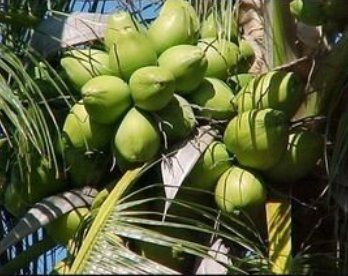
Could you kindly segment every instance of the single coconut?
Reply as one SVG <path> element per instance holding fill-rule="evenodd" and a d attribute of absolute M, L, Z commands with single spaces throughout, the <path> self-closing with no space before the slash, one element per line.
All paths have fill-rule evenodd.
<path fill-rule="evenodd" d="M 137 106 L 142 109 L 148 111 L 157 111 L 165 107 L 171 100 L 173 98 L 175 86 L 175 80 L 173 75 L 168 69 L 160 67 L 150 66 L 152 67 L 144 67 L 134 72 L 130 79 L 129 86 L 130 84 L 132 98 Z"/>
<path fill-rule="evenodd" d="M 158 54 L 162 53 L 173 46 L 185 44 L 192 45 L 197 43 L 199 35 L 199 30 L 200 26 L 199 19 L 194 9 L 189 2 L 181 0 L 168 0 L 163 3 L 162 9 L 158 17 L 153 21 L 148 30 L 148 35 L 155 47 Z"/>
<path fill-rule="evenodd" d="M 22 188 L 17 186 L 18 182 L 17 184 L 14 182 L 12 182 L 6 187 L 3 200 L 3 205 L 7 211 L 17 218 L 21 217 L 25 212 L 29 204 L 25 202 L 25 199 L 23 199 L 23 195 Z"/>
<path fill-rule="evenodd" d="M 60 62 L 63 69 L 66 75 L 76 89 L 79 90 L 86 82 L 94 77 L 101 75 L 112 75 L 112 73 L 109 64 L 109 55 L 105 52 L 99 50 L 93 49 L 86 49 L 82 50 L 74 50 L 68 51 L 68 55 L 62 58 Z"/>
<path fill-rule="evenodd" d="M 220 20 L 217 19 L 220 19 L 214 13 L 210 13 L 207 18 L 203 21 L 201 28 L 201 38 L 211 38 L 215 37 L 217 38 L 219 34 L 219 28 L 221 24 Z"/>
<path fill-rule="evenodd" d="M 238 106 L 238 111 L 243 112 L 252 109 L 257 109 L 270 108 L 279 110 L 284 112 L 287 117 L 291 118 L 300 106 L 303 95 L 303 87 L 299 78 L 292 72 L 277 71 L 273 71 L 264 75 L 260 78 L 255 86 L 251 86 L 242 93 L 249 93 L 241 97 Z"/>
<path fill-rule="evenodd" d="M 196 125 L 196 121 L 194 113 L 189 102 L 188 102 L 182 97 L 178 95 L 174 95 L 174 96 L 168 105 L 164 109 L 160 110 L 157 114 L 161 121 L 161 127 L 167 137 L 169 141 L 177 141 L 185 139 L 192 131 Z"/>
<path fill-rule="evenodd" d="M 106 147 L 111 139 L 113 132 L 113 127 L 110 127 L 110 125 L 100 124 L 91 119 L 88 114 L 83 104 L 80 102 L 74 105 L 71 109 L 65 121 L 63 128 L 63 142 L 64 146 L 69 145 L 76 149 L 100 150 Z"/>
<path fill-rule="evenodd" d="M 202 204 L 207 207 L 211 207 L 215 206 L 213 193 L 218 179 L 231 165 L 231 160 L 225 145 L 219 141 L 215 141 L 210 144 L 194 166 L 182 185 L 176 196 L 176 200 L 186 201 L 189 205 L 190 203 L 197 204 Z M 205 220 L 204 215 L 200 212 L 190 210 L 190 207 L 184 206 L 177 204 L 172 204 L 168 212 L 169 214 L 181 216 L 180 215 L 185 213 L 185 217 L 199 221 Z"/>
<path fill-rule="evenodd" d="M 63 191 L 66 186 L 64 182 L 59 178 L 56 177 L 56 172 L 54 166 L 50 163 L 48 159 L 43 157 L 37 157 L 32 163 L 32 169 L 30 173 L 30 177 L 28 178 L 27 191 L 26 190 L 28 201 L 29 203 L 33 204 L 48 196 L 55 194 L 59 192 Z"/>
<path fill-rule="evenodd" d="M 241 88 L 241 89 L 234 98 L 233 101 L 234 108 L 238 110 L 238 113 L 242 113 L 249 110 L 254 109 L 253 102 L 253 98 L 254 92 L 262 76 L 258 76 L 254 78 L 248 83 L 248 84 Z"/>
<path fill-rule="evenodd" d="M 260 170 L 267 170 L 275 165 L 280 159 L 286 150 L 288 138 L 288 124 L 287 119 L 284 113 L 280 111 L 271 109 L 255 110 L 256 109 L 239 114 L 230 121 L 225 131 L 223 140 L 226 145 L 228 150 L 235 155 L 239 163 L 244 166 Z"/>
<path fill-rule="evenodd" d="M 56 177 L 56 172 L 52 164 L 51 165 L 46 157 L 36 157 L 31 160 L 31 167 L 29 172 L 25 175 L 23 179 L 20 176 L 20 169 L 18 165 L 14 165 L 12 168 L 11 173 L 10 183 L 5 192 L 4 201 L 5 206 L 14 216 L 20 216 L 24 214 L 25 210 L 44 198 L 58 193 L 62 191 L 67 187 L 61 179 Z"/>
<path fill-rule="evenodd" d="M 306 24 L 314 26 L 320 25 L 324 23 L 325 21 L 325 16 L 323 2 L 325 2 L 326 1 L 310 0 L 293 0 L 290 4 L 290 10 L 293 16 L 294 16 L 300 21 Z"/>
<path fill-rule="evenodd" d="M 206 57 L 208 61 L 208 68 L 205 75 L 207 77 L 212 77 L 217 78 L 222 80 L 226 80 L 229 74 L 234 71 L 236 64 L 237 66 L 239 50 L 237 45 L 231 42 L 224 39 L 207 38 L 199 41 L 198 46 L 206 53 Z"/>
<path fill-rule="evenodd" d="M 93 200 L 91 206 L 91 211 L 99 209 L 104 202 L 110 194 L 110 190 L 107 188 L 105 188 L 98 192 L 98 193 L 94 199 Z"/>
<path fill-rule="evenodd" d="M 239 47 L 240 59 L 244 59 L 249 60 L 254 58 L 255 57 L 255 53 L 253 49 L 250 44 L 250 42 L 244 39 L 241 39 L 239 42 Z"/>
<path fill-rule="evenodd" d="M 160 66 L 169 70 L 174 76 L 176 81 L 175 84 L 176 93 L 181 94 L 188 94 L 198 87 L 203 79 L 208 66 L 208 62 L 203 51 L 199 47 L 190 45 L 180 45 L 172 47 L 167 50 L 160 56 L 158 61 Z"/>
<path fill-rule="evenodd" d="M 317 162 L 323 154 L 323 138 L 319 134 L 314 132 L 308 131 L 297 130 L 289 135 L 289 140 L 287 150 L 278 163 L 276 163 L 274 167 L 264 173 L 269 178 L 274 181 L 287 183 L 294 182 L 303 177 L 313 170 Z"/>
<path fill-rule="evenodd" d="M 127 171 L 135 168 L 142 165 L 144 163 L 142 162 L 133 162 L 126 159 L 122 155 L 113 144 L 112 149 L 113 155 L 115 159 L 115 162 L 117 166 L 121 173 L 125 173 Z"/>
<path fill-rule="evenodd" d="M 228 82 L 228 83 L 235 95 L 244 87 L 249 84 L 254 77 L 252 74 L 247 73 L 243 73 L 241 74 L 235 75 L 230 78 Z"/>
<path fill-rule="evenodd" d="M 221 142 L 215 141 L 211 143 L 197 162 L 187 178 L 184 185 L 187 186 L 197 188 L 208 191 L 213 191 L 215 187 L 216 183 L 219 178 L 225 171 L 231 167 L 231 162 L 230 157 L 225 145 Z"/>
<path fill-rule="evenodd" d="M 132 108 L 126 115 L 119 126 L 114 139 L 115 146 L 117 150 L 127 161 L 134 162 L 145 162 L 150 160 L 156 156 L 160 148 L 160 136 L 157 127 L 153 121 L 150 116 L 141 111 L 136 108 Z"/>
<path fill-rule="evenodd" d="M 249 42 L 246 40 L 243 39 L 239 41 L 239 57 L 238 64 L 237 68 L 239 73 L 247 73 L 252 65 L 254 61 L 255 57 L 255 53 Z"/>
<path fill-rule="evenodd" d="M 264 204 L 266 199 L 266 192 L 262 180 L 258 177 L 249 171 L 236 166 L 233 166 L 224 173 L 219 179 L 216 186 L 215 193 L 215 199 L 216 203 L 221 210 L 228 213 L 232 213 L 234 211 L 251 211 L 256 208 L 258 208 Z"/>
<path fill-rule="evenodd" d="M 205 78 L 199 87 L 193 92 L 189 96 L 191 103 L 201 106 L 202 110 L 198 112 L 201 116 L 220 120 L 227 119 L 231 118 L 235 112 L 234 107 L 232 101 L 234 97 L 233 93 L 227 84 L 221 80 L 214 78 Z"/>
<path fill-rule="evenodd" d="M 82 152 L 79 150 L 72 148 L 66 148 L 64 154 L 65 159 L 67 164 L 67 171 L 71 181 L 71 185 L 74 187 L 83 187 L 89 185 L 97 186 L 101 180 L 101 179 L 107 175 L 108 170 L 111 166 L 111 160 L 110 156 L 106 153 L 96 151 L 92 153 L 88 152 Z M 110 166 L 107 165 L 110 164 Z"/>
<path fill-rule="evenodd" d="M 37 66 L 28 68 L 28 73 L 32 76 L 34 81 L 37 86 L 37 89 L 34 85 L 33 89 L 28 89 L 29 91 L 34 90 L 31 95 L 38 101 L 42 101 L 44 97 L 46 99 L 51 99 L 56 98 L 60 96 L 66 91 L 65 86 L 69 81 L 68 77 L 67 79 L 65 73 L 63 74 L 64 71 L 58 70 L 57 74 L 51 74 L 53 73 L 44 62 L 38 62 Z"/>
<path fill-rule="evenodd" d="M 120 78 L 113 76 L 99 76 L 90 80 L 83 86 L 81 91 L 82 93 L 84 106 L 90 117 L 92 119 L 96 122 L 102 124 L 113 124 L 118 120 L 130 109 L 132 104 L 131 93 L 129 86 Z"/>
<path fill-rule="evenodd" d="M 89 208 L 78 208 L 73 210 L 66 214 L 60 216 L 45 227 L 48 235 L 58 244 L 65 246 L 69 245 L 69 241 L 73 239 L 85 217 L 89 214 Z"/>
<path fill-rule="evenodd" d="M 105 46 L 107 50 L 111 49 L 112 45 L 116 43 L 117 43 L 118 40 L 120 36 L 120 32 L 124 29 L 131 29 L 135 31 L 144 32 L 144 27 L 140 25 L 137 21 L 129 12 L 123 11 L 118 11 L 108 17 L 104 40 Z"/>
<path fill-rule="evenodd" d="M 223 20 L 217 13 L 212 12 L 208 16 L 202 23 L 201 32 L 201 38 L 223 38 L 236 43 L 238 36 L 238 30 L 237 21 L 235 16 L 228 16 L 228 12 L 226 12 L 226 16 L 223 16 Z"/>
<path fill-rule="evenodd" d="M 119 76 L 124 79 L 128 81 L 132 74 L 138 69 L 147 66 L 157 65 L 157 56 L 154 48 L 151 42 L 146 35 L 131 28 L 124 28 L 119 30 L 119 35 L 115 43 L 113 43 L 110 49 L 109 53 L 109 57 L 110 67 L 115 76 Z"/>

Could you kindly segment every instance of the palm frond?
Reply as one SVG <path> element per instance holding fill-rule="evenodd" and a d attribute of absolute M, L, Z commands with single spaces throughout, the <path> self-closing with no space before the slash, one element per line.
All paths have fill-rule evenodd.
<path fill-rule="evenodd" d="M 88 206 L 91 204 L 93 197 L 96 193 L 95 189 L 89 187 L 85 187 L 82 189 L 77 189 L 65 192 L 61 194 L 52 196 L 44 199 L 33 206 L 18 222 L 0 242 L 0 255 L 11 246 L 16 244 L 30 234 L 34 233 L 42 227 L 46 225 L 50 222 L 76 208 Z"/>
<path fill-rule="evenodd" d="M 163 211 L 155 211 L 146 209 L 151 202 L 156 202 L 164 205 L 167 200 L 167 197 L 148 197 L 135 200 L 130 200 L 134 196 L 144 196 L 144 191 L 157 187 L 164 188 L 163 184 L 148 185 L 127 195 L 125 193 L 139 176 L 139 173 L 143 173 L 140 168 L 133 171 L 128 171 L 115 186 L 112 192 L 100 208 L 98 213 L 75 259 L 70 273 L 91 273 L 102 272 L 122 273 L 126 271 L 127 267 L 132 267 L 133 271 L 154 274 L 170 272 L 161 266 L 152 267 L 153 269 L 148 268 L 149 260 L 134 263 L 131 258 L 126 260 L 124 256 L 129 256 L 129 249 L 125 244 L 137 242 L 148 243 L 153 245 L 172 248 L 180 252 L 200 258 L 205 258 L 213 260 L 228 268 L 228 270 L 240 273 L 246 273 L 243 269 L 238 268 L 239 264 L 245 263 L 245 256 L 238 257 L 230 254 L 226 255 L 233 261 L 231 266 L 216 259 L 209 254 L 211 247 L 192 240 L 188 237 L 174 237 L 154 231 L 153 227 L 165 231 L 191 231 L 193 237 L 202 236 L 207 238 L 213 235 L 222 238 L 238 247 L 244 248 L 245 252 L 250 252 L 261 259 L 265 259 L 263 245 L 257 230 L 246 223 L 241 222 L 240 218 L 228 216 L 223 220 L 217 219 L 220 214 L 214 209 L 184 200 L 171 200 L 173 204 L 178 205 L 189 213 L 198 213 L 202 218 L 192 218 L 183 214 L 179 215 L 168 213 L 166 221 L 162 220 Z M 117 246 L 108 242 L 110 238 L 119 242 Z M 214 228 L 215 223 L 219 223 L 219 229 Z M 123 249 L 123 254 L 118 250 Z M 148 193 L 154 194 L 154 190 Z"/>

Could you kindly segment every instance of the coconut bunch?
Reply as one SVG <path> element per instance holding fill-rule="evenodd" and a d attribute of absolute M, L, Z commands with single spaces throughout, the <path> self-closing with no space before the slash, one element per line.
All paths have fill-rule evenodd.
<path fill-rule="evenodd" d="M 316 26 L 323 25 L 325 31 L 332 32 L 343 31 L 342 26 L 345 26 L 347 23 L 348 9 L 348 2 L 344 0 L 293 0 L 290 4 L 290 10 L 293 15 L 300 21 L 308 25 L 312 26 Z"/>
<path fill-rule="evenodd" d="M 99 177 L 92 175 L 87 177 L 79 168 L 82 161 L 93 172 L 93 154 L 103 154 L 106 158 L 109 151 L 116 160 L 116 164 L 121 171 L 133 166 L 153 160 L 175 143 L 180 143 L 191 134 L 201 118 L 208 120 L 228 120 L 234 116 L 235 111 L 232 103 L 235 91 L 228 84 L 229 77 L 238 71 L 238 65 L 248 59 L 251 60 L 252 54 L 245 43 L 238 44 L 226 39 L 219 39 L 217 29 L 208 32 L 209 24 L 215 24 L 209 15 L 202 28 L 195 10 L 188 2 L 181 0 L 168 0 L 163 5 L 159 15 L 147 29 L 127 12 L 119 12 L 110 16 L 105 33 L 105 51 L 94 49 L 70 50 L 61 60 L 61 65 L 72 86 L 76 89 L 81 98 L 72 108 L 64 123 L 60 151 L 65 155 L 72 181 L 79 186 L 98 182 Z M 228 28 L 236 34 L 236 29 L 234 24 Z M 227 36 L 236 41 L 237 34 Z M 238 78 L 236 86 L 241 85 Z"/>
<path fill-rule="evenodd" d="M 309 130 L 302 126 L 296 127 L 291 123 L 291 119 L 295 114 L 303 99 L 303 87 L 300 80 L 293 72 L 277 71 L 271 71 L 265 74 L 255 77 L 242 87 L 234 99 L 234 104 L 238 114 L 228 123 L 223 135 L 223 140 L 229 153 L 235 157 L 238 165 L 225 172 L 219 179 L 215 189 L 216 204 L 224 211 L 242 210 L 249 211 L 254 210 L 256 206 L 261 206 L 266 197 L 265 187 L 273 184 L 282 189 L 308 175 L 313 169 L 322 155 L 323 149 L 323 140 L 320 134 Z"/>
<path fill-rule="evenodd" d="M 294 182 L 310 173 L 321 156 L 322 139 L 319 134 L 306 130 L 293 128 L 291 120 L 303 100 L 303 85 L 294 72 L 274 71 L 256 77 L 248 73 L 254 57 L 253 50 L 248 43 L 240 38 L 235 18 L 222 18 L 212 12 L 201 23 L 193 7 L 185 0 L 166 0 L 159 15 L 147 29 L 127 12 L 118 12 L 110 16 L 105 33 L 104 50 L 89 48 L 68 50 L 60 61 L 64 74 L 79 100 L 73 104 L 63 123 L 62 136 L 57 142 L 57 150 L 66 164 L 67 182 L 73 187 L 94 186 L 99 188 L 105 186 L 107 179 L 130 168 L 150 162 L 171 151 L 175 145 L 180 144 L 194 134 L 197 126 L 212 125 L 221 133 L 207 148 L 185 180 L 183 186 L 202 190 L 211 195 L 207 202 L 226 213 L 258 210 L 265 204 L 267 187 L 271 183 Z M 61 244 L 67 245 L 82 218 L 90 211 L 82 209 L 66 215 L 52 224 L 47 230 Z M 203 198 L 189 196 L 180 191 L 177 197 L 198 202 Z M 149 257 L 152 253 L 148 247 L 137 251 Z M 33 199 L 31 203 L 55 192 L 50 191 Z M 67 234 L 55 235 L 56 229 L 68 229 Z M 50 181 L 45 171 L 38 171 L 45 181 Z M 180 209 L 172 208 L 172 212 L 180 213 Z M 9 194 L 15 194 L 9 186 Z M 172 259 L 167 257 L 164 263 Z M 177 269 L 177 265 L 168 264 Z"/>

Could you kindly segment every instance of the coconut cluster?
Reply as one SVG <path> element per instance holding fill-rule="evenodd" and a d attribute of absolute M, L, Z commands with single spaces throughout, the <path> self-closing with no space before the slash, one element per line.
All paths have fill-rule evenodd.
<path fill-rule="evenodd" d="M 267 183 L 293 182 L 307 175 L 313 168 L 321 156 L 322 140 L 319 134 L 305 130 L 292 128 L 290 122 L 303 99 L 303 84 L 295 73 L 287 71 L 272 71 L 257 77 L 247 73 L 255 55 L 247 41 L 238 38 L 238 28 L 235 18 L 219 18 L 212 12 L 202 24 L 192 6 L 185 0 L 166 0 L 158 16 L 147 28 L 127 12 L 118 12 L 110 16 L 105 32 L 104 49 L 83 48 L 66 51 L 60 62 L 65 75 L 78 98 L 65 118 L 57 148 L 65 162 L 70 184 L 75 187 L 104 185 L 107 177 L 114 172 L 121 173 L 129 168 L 153 161 L 195 133 L 197 126 L 211 124 L 219 129 L 221 138 L 217 138 L 209 145 L 185 180 L 182 186 L 202 190 L 215 195 L 215 207 L 227 213 L 252 210 L 263 206 L 266 199 Z M 67 244 L 88 210 L 81 209 L 63 217 L 47 230 L 50 234 L 57 237 L 57 243 Z M 37 183 L 53 180 L 51 169 L 46 173 L 44 163 L 38 163 L 38 169 L 32 173 L 37 175 Z M 199 201 L 199 197 L 188 196 L 179 191 L 178 198 Z M 19 202 L 11 200 L 16 193 L 11 185 L 8 189 L 8 202 Z M 152 256 L 151 251 L 149 247 L 137 249 L 145 255 Z M 54 235 L 55 229 L 69 228 L 66 234 Z M 9 205 L 15 214 L 18 207 Z M 40 194 L 32 202 L 45 196 Z M 172 259 L 165 257 L 164 264 Z M 179 214 L 180 209 L 171 208 Z M 178 263 L 171 265 L 177 267 Z"/>
<path fill-rule="evenodd" d="M 236 39 L 236 31 L 235 20 L 226 39 L 221 39 L 221 31 L 209 15 L 202 27 L 194 9 L 188 2 L 181 0 L 169 0 L 164 3 L 158 16 L 147 29 L 127 12 L 119 12 L 110 16 L 105 33 L 105 51 L 94 49 L 69 50 L 61 60 L 61 65 L 72 85 L 79 93 L 81 100 L 74 105 L 66 119 L 63 128 L 63 137 L 60 142 L 60 150 L 66 157 L 72 179 L 78 187 L 89 184 L 89 180 L 96 181 L 98 176 L 88 177 L 79 170 L 79 159 L 92 169 L 94 162 L 93 153 L 111 150 L 117 165 L 122 171 L 132 166 L 155 160 L 160 154 L 174 144 L 183 141 L 193 132 L 200 119 L 211 120 L 229 120 L 236 114 L 233 103 L 235 91 L 227 84 L 228 78 L 238 70 L 239 61 L 251 58 L 243 55 Z"/>
<path fill-rule="evenodd" d="M 111 151 L 119 170 L 123 171 L 131 167 L 153 161 L 176 144 L 181 142 L 194 133 L 196 126 L 214 122 L 222 129 L 222 139 L 217 139 L 210 144 L 185 180 L 182 186 L 214 193 L 216 207 L 227 213 L 250 211 L 262 207 L 266 199 L 267 182 L 293 182 L 309 173 L 321 156 L 322 141 L 320 136 L 312 132 L 300 130 L 292 131 L 290 121 L 299 107 L 303 98 L 302 82 L 295 73 L 286 71 L 272 71 L 259 76 L 253 76 L 247 73 L 253 59 L 253 51 L 246 41 L 239 39 L 236 21 L 225 18 L 217 18 L 211 13 L 201 25 L 195 11 L 188 2 L 181 0 L 166 0 L 158 16 L 147 29 L 127 12 L 119 12 L 110 16 L 105 34 L 105 51 L 91 49 L 75 50 L 68 53 L 60 62 L 82 99 L 72 107 L 63 127 L 64 136 L 62 150 L 66 154 L 72 180 L 79 186 L 98 182 L 99 176 L 80 171 L 81 163 L 92 171 L 104 172 L 105 163 L 97 164 L 91 156 L 96 152 Z M 176 197 L 189 200 L 201 198 L 180 191 Z M 170 211 L 179 214 L 184 210 L 172 207 Z M 151 253 L 141 252 L 147 256 Z"/>

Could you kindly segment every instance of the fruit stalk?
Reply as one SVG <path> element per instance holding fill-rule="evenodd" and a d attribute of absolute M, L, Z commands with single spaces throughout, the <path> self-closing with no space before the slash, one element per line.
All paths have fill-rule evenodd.
<path fill-rule="evenodd" d="M 312 87 L 312 91 L 308 93 L 303 105 L 299 113 L 296 117 L 298 118 L 302 118 L 310 116 L 326 115 L 329 111 L 329 109 L 335 106 L 335 102 L 340 100 L 341 89 L 348 75 L 348 30 L 343 35 L 340 41 L 317 67 L 317 69 L 313 76 Z"/>
<path fill-rule="evenodd" d="M 293 43 L 295 40 L 294 23 L 291 19 L 289 4 L 288 0 L 279 1 L 277 0 L 265 0 L 265 17 L 264 15 L 265 22 L 264 24 L 265 32 L 266 64 L 268 64 L 268 68 L 272 69 L 276 67 L 290 62 L 296 59 L 295 47 L 294 47 Z"/>

